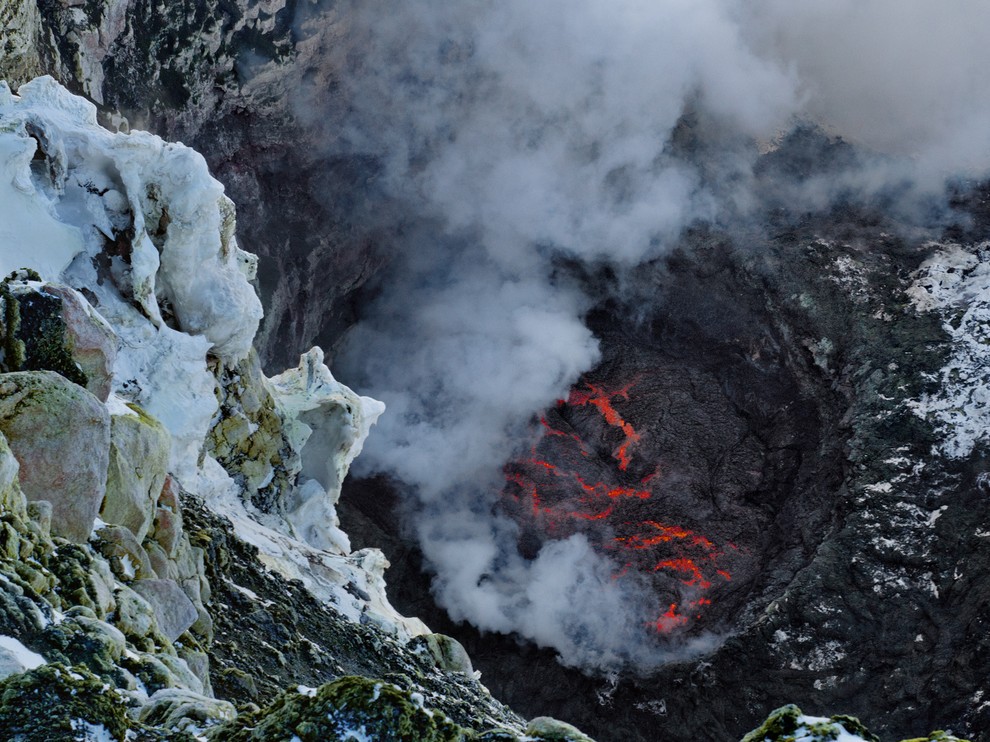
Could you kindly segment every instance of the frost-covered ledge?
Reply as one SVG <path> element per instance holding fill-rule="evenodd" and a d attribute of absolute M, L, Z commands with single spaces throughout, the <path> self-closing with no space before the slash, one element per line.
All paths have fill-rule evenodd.
<path fill-rule="evenodd" d="M 234 207 L 197 152 L 143 132 L 111 133 L 97 126 L 95 106 L 44 77 L 21 86 L 16 96 L 0 81 L 0 276 L 31 268 L 39 290 L 61 286 L 112 339 L 107 350 L 110 395 L 103 401 L 111 417 L 133 404 L 164 428 L 168 442 L 167 469 L 172 481 L 233 521 L 238 536 L 258 546 L 263 562 L 286 577 L 301 580 L 317 596 L 355 620 L 369 620 L 402 638 L 426 632 L 421 622 L 400 616 L 387 602 L 383 574 L 387 562 L 377 549 L 350 553 L 346 536 L 338 528 L 334 509 L 343 477 L 384 406 L 335 382 L 318 348 L 303 356 L 299 366 L 271 379 L 264 378 L 251 345 L 263 311 L 252 285 L 257 260 L 236 246 Z"/>

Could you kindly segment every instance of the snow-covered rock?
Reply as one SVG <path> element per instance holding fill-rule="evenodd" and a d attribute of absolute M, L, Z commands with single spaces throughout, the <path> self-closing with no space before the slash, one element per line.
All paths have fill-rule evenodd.
<path fill-rule="evenodd" d="M 359 396 L 336 380 L 325 364 L 322 349 L 315 347 L 301 357 L 298 367 L 286 371 L 270 380 L 276 401 L 286 420 L 286 436 L 292 448 L 300 456 L 302 484 L 294 490 L 285 506 L 287 517 L 300 537 L 313 546 L 346 552 L 350 549 L 345 535 L 340 531 L 333 507 L 339 499 L 341 486 L 351 464 L 360 453 L 371 427 L 385 410 L 384 404 L 371 398 Z"/>
<path fill-rule="evenodd" d="M 956 244 L 936 245 L 933 254 L 918 267 L 907 293 L 917 312 L 934 312 L 943 319 L 943 329 L 951 340 L 951 354 L 946 364 L 930 378 L 938 382 L 937 390 L 912 401 L 912 407 L 918 416 L 931 421 L 939 430 L 941 439 L 935 451 L 950 458 L 963 458 L 972 453 L 976 445 L 990 440 L 990 242 L 967 247 Z"/>
<path fill-rule="evenodd" d="M 43 77 L 20 87 L 16 96 L 0 82 L 0 273 L 17 273 L 3 283 L 3 372 L 31 363 L 42 370 L 0 374 L 0 427 L 12 443 L 9 457 L 0 449 L 0 611 L 49 665 L 15 667 L 17 688 L 88 699 L 69 723 L 76 730 L 103 729 L 116 739 L 137 722 L 200 736 L 237 715 L 232 705 L 209 698 L 212 679 L 250 689 L 297 670 L 323 687 L 348 665 L 367 664 L 386 676 L 394 665 L 415 679 L 395 697 L 416 717 L 445 719 L 424 708 L 424 690 L 434 688 L 430 701 L 474 727 L 506 726 L 518 737 L 525 725 L 480 687 L 464 650 L 454 641 L 428 643 L 426 654 L 406 644 L 428 627 L 395 611 L 385 594 L 385 555 L 377 549 L 351 550 L 334 513 L 342 482 L 384 406 L 337 383 L 316 347 L 295 368 L 266 379 L 251 346 L 262 312 L 252 285 L 257 261 L 236 246 L 234 208 L 195 151 L 144 133 L 112 133 L 97 126 L 94 106 Z M 281 658 L 276 669 L 243 657 L 216 672 L 215 623 L 229 629 L 228 612 L 244 624 L 257 620 L 261 637 L 242 638 L 261 657 L 271 650 Z M 11 311 L 42 303 L 55 326 L 48 356 L 18 330 Z M 289 668 L 282 654 L 304 650 L 311 663 Z M 266 598 L 232 583 L 232 573 L 248 579 Z M 20 711 L 0 701 L 0 725 Z"/>

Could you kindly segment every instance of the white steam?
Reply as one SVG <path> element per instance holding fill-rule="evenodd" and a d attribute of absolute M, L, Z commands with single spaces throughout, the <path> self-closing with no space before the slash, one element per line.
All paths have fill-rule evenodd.
<path fill-rule="evenodd" d="M 718 217 L 726 194 L 670 144 L 684 111 L 697 112 L 715 142 L 725 142 L 724 169 L 746 174 L 757 150 L 738 143 L 770 140 L 798 120 L 810 119 L 847 138 L 902 160 L 887 170 L 843 174 L 844 179 L 880 188 L 888 177 L 910 173 L 935 189 L 951 173 L 983 174 L 990 165 L 990 50 L 982 36 L 990 24 L 990 6 L 978 0 L 936 4 L 919 0 L 465 0 L 457 2 L 355 0 L 337 4 L 339 41 L 331 48 L 344 77 L 343 101 L 350 111 L 342 129 L 327 131 L 327 146 L 336 154 L 366 154 L 383 163 L 379 184 L 410 216 L 380 296 L 350 338 L 341 364 L 389 407 L 358 465 L 395 474 L 417 498 L 415 529 L 437 577 L 438 600 L 454 615 L 489 630 L 514 631 L 559 651 L 566 662 L 592 667 L 659 659 L 643 649 L 643 593 L 608 578 L 612 567 L 580 538 L 547 544 L 533 562 L 517 554 L 514 525 L 491 511 L 502 482 L 500 467 L 525 441 L 527 420 L 566 391 L 598 358 L 596 343 L 582 321 L 589 300 L 552 268 L 554 258 L 605 262 L 628 268 L 667 249 L 687 223 Z"/>

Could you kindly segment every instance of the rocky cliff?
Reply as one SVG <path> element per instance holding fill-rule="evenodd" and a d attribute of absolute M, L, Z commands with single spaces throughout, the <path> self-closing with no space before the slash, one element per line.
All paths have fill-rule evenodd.
<path fill-rule="evenodd" d="M 458 643 L 394 612 L 384 592 L 385 558 L 375 549 L 352 551 L 334 516 L 341 482 L 383 406 L 336 383 L 317 348 L 304 355 L 299 366 L 269 380 L 261 371 L 251 342 L 262 313 L 251 284 L 257 261 L 237 247 L 234 208 L 195 151 L 143 133 L 113 134 L 96 125 L 96 107 L 45 77 L 11 90 L 0 83 L 0 229 L 3 267 L 0 408 L 3 507 L 2 650 L 4 689 L 0 726 L 7 739 L 177 739 L 205 735 L 219 739 L 345 738 L 365 734 L 394 739 L 545 738 L 570 734 L 565 724 L 543 720 L 529 725 L 489 696 Z"/>

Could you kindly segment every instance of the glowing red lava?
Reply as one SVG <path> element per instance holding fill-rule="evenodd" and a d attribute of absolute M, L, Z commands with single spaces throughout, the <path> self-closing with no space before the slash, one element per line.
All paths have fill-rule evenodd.
<path fill-rule="evenodd" d="M 620 580 L 631 570 L 666 580 L 675 580 L 683 586 L 682 603 L 670 602 L 662 614 L 649 625 L 663 635 L 683 629 L 702 617 L 705 609 L 713 604 L 709 592 L 732 579 L 721 560 L 725 553 L 710 539 L 684 526 L 655 520 L 662 505 L 655 502 L 645 507 L 664 483 L 661 467 L 639 462 L 635 478 L 630 468 L 642 436 L 616 407 L 628 402 L 636 381 L 616 390 L 587 382 L 574 388 L 568 397 L 540 418 L 543 435 L 532 448 L 530 457 L 506 465 L 506 496 L 515 504 L 517 518 L 532 519 L 530 526 L 547 537 L 563 537 L 580 531 L 599 549 L 622 554 L 622 566 L 612 577 Z M 605 427 L 588 433 L 597 433 L 593 440 L 585 438 L 570 422 L 577 410 L 590 407 L 598 412 Z M 622 434 L 617 446 L 611 447 L 616 435 L 608 430 Z M 590 481 L 589 472 L 595 472 L 598 481 Z M 604 450 L 596 449 L 596 441 L 608 447 Z M 585 417 L 581 427 L 589 427 Z"/>
<path fill-rule="evenodd" d="M 636 382 L 631 382 L 623 388 L 610 392 L 601 387 L 588 383 L 584 389 L 572 389 L 566 404 L 577 407 L 591 404 L 599 410 L 609 426 L 620 429 L 624 434 L 626 439 L 614 450 L 613 455 L 619 463 L 619 469 L 623 471 L 627 470 L 631 460 L 629 450 L 631 446 L 642 439 L 630 423 L 625 421 L 612 404 L 612 400 L 618 398 L 629 401 L 629 389 L 633 387 Z"/>

